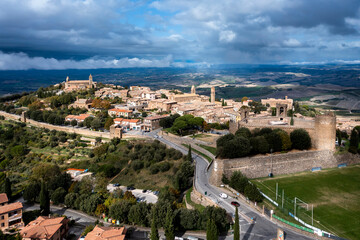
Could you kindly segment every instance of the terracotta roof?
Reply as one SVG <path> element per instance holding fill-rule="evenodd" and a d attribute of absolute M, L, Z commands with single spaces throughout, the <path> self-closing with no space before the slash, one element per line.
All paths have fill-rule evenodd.
<path fill-rule="evenodd" d="M 147 120 L 155 120 L 164 118 L 170 116 L 168 115 L 154 115 L 156 116 L 151 116 L 144 118 Z"/>
<path fill-rule="evenodd" d="M 141 121 L 140 119 L 128 119 L 120 118 L 116 118 L 115 117 L 114 122 L 126 122 L 133 123 L 137 123 Z"/>
<path fill-rule="evenodd" d="M 39 239 L 49 239 L 60 229 L 63 224 L 64 217 L 50 218 L 41 216 L 36 219 L 36 220 L 32 221 L 25 227 L 21 230 L 21 235 L 26 238 Z"/>
<path fill-rule="evenodd" d="M 115 240 L 124 240 L 125 238 L 126 229 L 123 227 L 119 228 L 113 227 L 104 227 L 96 226 L 92 231 L 87 234 L 84 240 L 110 240 L 108 239 Z"/>
<path fill-rule="evenodd" d="M 86 118 L 92 116 L 89 114 L 82 114 L 78 115 L 69 115 L 64 118 L 67 119 L 69 118 L 72 119 L 81 120 L 85 120 Z"/>
<path fill-rule="evenodd" d="M 2 214 L 12 211 L 19 209 L 22 209 L 23 207 L 22 203 L 20 202 L 17 202 L 9 204 L 2 206 L 0 206 L 0 214 Z"/>
<path fill-rule="evenodd" d="M 108 111 L 121 112 L 126 112 L 131 113 L 132 111 L 131 110 L 123 109 L 119 109 L 113 108 L 115 109 L 111 109 Z"/>
<path fill-rule="evenodd" d="M 8 201 L 8 199 L 6 193 L 1 193 L 0 196 L 0 204 L 7 203 Z"/>

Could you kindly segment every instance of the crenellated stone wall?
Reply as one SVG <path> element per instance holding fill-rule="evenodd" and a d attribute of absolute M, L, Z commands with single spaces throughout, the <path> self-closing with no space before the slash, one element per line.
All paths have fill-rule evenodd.
<path fill-rule="evenodd" d="M 305 171 L 309 171 L 313 168 L 317 167 L 326 168 L 331 168 L 336 167 L 340 164 L 345 163 L 349 165 L 353 164 L 360 163 L 360 159 L 359 155 L 347 154 L 334 155 L 332 151 L 328 151 L 308 151 L 294 152 L 282 154 L 277 154 L 231 159 L 215 159 L 213 165 L 210 181 L 213 184 L 217 185 L 221 184 L 222 173 L 229 177 L 236 171 L 240 171 L 249 178 L 267 177 L 271 172 L 275 175 L 280 175 L 300 172 Z"/>

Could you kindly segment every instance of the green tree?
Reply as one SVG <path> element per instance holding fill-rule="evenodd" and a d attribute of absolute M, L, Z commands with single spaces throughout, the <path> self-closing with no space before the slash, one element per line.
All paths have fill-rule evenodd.
<path fill-rule="evenodd" d="M 49 194 L 47 190 L 46 186 L 44 182 L 42 182 L 40 194 L 40 211 L 43 216 L 47 216 L 50 212 L 50 201 Z"/>
<path fill-rule="evenodd" d="M 311 146 L 311 139 L 309 134 L 306 130 L 302 129 L 297 129 L 292 132 L 291 131 L 290 138 L 292 143 L 292 147 L 296 149 L 302 150 L 309 149 Z"/>
<path fill-rule="evenodd" d="M 110 206 L 109 215 L 113 218 L 118 220 L 123 223 L 127 223 L 128 221 L 128 216 L 130 209 L 132 205 L 129 201 L 123 200 L 116 202 Z"/>
<path fill-rule="evenodd" d="M 102 127 L 101 120 L 99 118 L 95 118 L 91 123 L 91 127 L 96 130 L 100 129 Z"/>
<path fill-rule="evenodd" d="M 235 136 L 240 136 L 244 137 L 248 139 L 252 136 L 251 132 L 248 128 L 244 127 L 241 127 L 236 131 Z"/>
<path fill-rule="evenodd" d="M 144 202 L 141 202 L 132 206 L 131 207 L 129 213 L 128 218 L 131 223 L 143 226 L 148 226 L 148 215 L 150 212 L 149 206 Z"/>
<path fill-rule="evenodd" d="M 174 232 L 174 220 L 173 213 L 170 207 L 167 210 L 165 225 L 164 227 L 166 240 L 174 240 L 175 237 Z"/>
<path fill-rule="evenodd" d="M 190 144 L 189 143 L 188 152 L 187 159 L 190 163 L 191 162 L 193 161 L 192 154 L 192 148 Z"/>
<path fill-rule="evenodd" d="M 342 134 L 339 128 L 338 130 L 337 128 L 336 132 L 336 136 L 338 141 L 338 145 L 341 146 L 342 142 Z"/>
<path fill-rule="evenodd" d="M 235 171 L 232 175 L 230 179 L 230 186 L 236 190 L 241 193 L 244 193 L 246 187 L 249 183 L 249 182 L 246 176 L 245 176 L 239 171 Z"/>
<path fill-rule="evenodd" d="M 356 128 L 354 128 L 351 133 L 350 138 L 349 150 L 348 151 L 354 154 L 356 154 L 358 150 L 359 140 L 358 132 L 357 132 Z"/>
<path fill-rule="evenodd" d="M 23 196 L 24 200 L 25 200 L 30 203 L 31 203 L 35 202 L 40 193 L 41 187 L 39 183 L 31 183 L 24 189 Z"/>
<path fill-rule="evenodd" d="M 56 189 L 51 195 L 51 199 L 54 203 L 55 204 L 63 203 L 66 195 L 66 190 L 64 188 L 60 187 Z"/>
<path fill-rule="evenodd" d="M 285 151 L 291 149 L 292 143 L 290 137 L 287 132 L 283 131 L 279 131 L 278 133 L 281 139 L 282 146 L 282 150 Z"/>
<path fill-rule="evenodd" d="M 258 153 L 264 154 L 268 152 L 269 152 L 269 145 L 267 141 L 264 136 L 257 136 L 251 139 L 251 144 L 253 153 L 257 154 Z"/>
<path fill-rule="evenodd" d="M 59 176 L 61 173 L 60 169 L 57 165 L 48 163 L 39 163 L 41 164 L 37 164 L 32 170 L 32 173 L 31 178 L 35 179 L 36 180 L 40 180 L 46 182 L 48 182 L 55 177 Z"/>
<path fill-rule="evenodd" d="M 77 122 L 74 118 L 70 123 L 71 127 L 72 125 L 73 127 L 77 125 Z"/>
<path fill-rule="evenodd" d="M 5 182 L 5 192 L 9 200 L 13 199 L 12 198 L 12 195 L 11 182 L 8 177 L 7 179 L 6 177 Z"/>
<path fill-rule="evenodd" d="M 160 240 L 159 235 L 156 223 L 155 213 L 155 209 L 153 207 L 152 214 L 151 227 L 150 240 Z"/>
<path fill-rule="evenodd" d="M 94 117 L 89 117 L 85 118 L 84 122 L 83 122 L 86 127 L 89 128 L 91 127 L 91 124 L 94 119 Z"/>
<path fill-rule="evenodd" d="M 214 220 L 211 218 L 209 218 L 207 223 L 206 232 L 206 239 L 209 240 L 218 240 L 218 230 Z"/>
<path fill-rule="evenodd" d="M 263 198 L 262 194 L 259 191 L 255 184 L 253 184 L 249 183 L 245 188 L 244 193 L 249 199 L 250 200 L 256 202 L 262 202 Z"/>
<path fill-rule="evenodd" d="M 234 240 L 240 240 L 239 222 L 239 220 L 238 207 L 236 207 L 235 217 L 234 228 Z"/>
<path fill-rule="evenodd" d="M 222 158 L 234 158 L 247 156 L 250 153 L 251 149 L 250 140 L 241 136 L 240 137 L 236 137 L 232 140 L 229 141 L 222 147 L 220 153 L 219 151 L 219 156 Z"/>
<path fill-rule="evenodd" d="M 110 129 L 110 126 L 114 124 L 114 122 L 113 118 L 109 118 L 111 117 L 107 118 L 106 122 L 105 123 L 104 128 L 108 130 Z"/>

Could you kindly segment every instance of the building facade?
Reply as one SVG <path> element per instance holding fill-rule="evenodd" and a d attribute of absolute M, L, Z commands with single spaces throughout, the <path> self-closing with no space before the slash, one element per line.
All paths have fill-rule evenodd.
<path fill-rule="evenodd" d="M 76 91 L 89 89 L 97 87 L 96 86 L 96 82 L 93 82 L 93 79 L 91 73 L 88 80 L 69 80 L 69 77 L 66 78 L 65 86 L 64 91 L 70 92 L 72 91 Z"/>

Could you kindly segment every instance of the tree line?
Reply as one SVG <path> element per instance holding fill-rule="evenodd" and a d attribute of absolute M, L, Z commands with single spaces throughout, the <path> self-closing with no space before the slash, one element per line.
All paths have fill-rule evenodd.
<path fill-rule="evenodd" d="M 293 149 L 305 150 L 311 148 L 311 138 L 307 131 L 303 129 L 297 129 L 289 134 L 283 130 L 279 129 L 264 128 L 251 131 L 248 128 L 242 127 L 237 130 L 235 134 L 228 134 L 219 138 L 217 141 L 217 156 L 223 158 L 235 158 L 258 154 L 286 151 Z"/>

